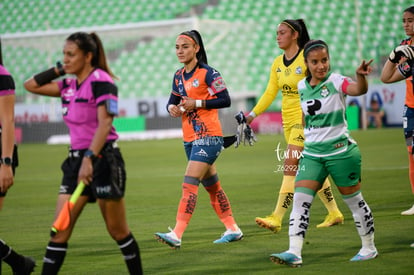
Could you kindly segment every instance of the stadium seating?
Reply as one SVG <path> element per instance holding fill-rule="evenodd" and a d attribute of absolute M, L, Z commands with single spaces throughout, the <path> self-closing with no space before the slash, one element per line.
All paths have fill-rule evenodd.
<path fill-rule="evenodd" d="M 311 38 L 324 39 L 329 44 L 333 69 L 352 76 L 361 58 L 375 58 L 374 66 L 377 73 L 381 65 L 381 58 L 387 55 L 391 48 L 405 36 L 401 26 L 401 14 L 408 4 L 406 0 L 359 0 L 357 10 L 354 1 L 340 1 L 318 0 L 265 1 L 249 0 L 240 1 L 224 0 L 184 0 L 102 0 L 98 1 L 80 0 L 19 0 L 19 1 L 0 1 L 0 35 L 50 30 L 73 29 L 89 26 L 98 26 L 173 19 L 189 16 L 193 7 L 200 7 L 198 16 L 202 19 L 226 20 L 234 24 L 241 23 L 246 25 L 245 31 L 235 30 L 220 41 L 213 51 L 208 51 L 209 62 L 221 72 L 232 92 L 242 92 L 247 91 L 261 93 L 267 84 L 270 66 L 275 56 L 281 53 L 275 41 L 275 32 L 278 24 L 285 18 L 305 18 Z M 176 59 L 174 49 L 175 38 L 167 37 L 156 37 L 144 43 L 138 43 L 132 48 L 125 49 L 125 43 L 121 39 L 105 46 L 107 53 L 116 52 L 109 60 L 112 69 L 119 78 L 118 84 L 123 98 L 136 97 L 167 96 L 170 91 L 172 75 L 180 65 Z M 17 81 L 18 101 L 35 101 L 40 99 L 28 96 L 22 87 L 22 81 L 37 71 L 44 69 L 44 64 L 50 64 L 61 58 L 61 49 L 46 54 L 35 49 L 28 51 L 21 47 L 7 46 L 3 48 L 4 61 Z M 217 30 L 207 29 L 202 33 L 207 46 L 217 35 Z M 245 44 L 252 50 L 246 52 Z M 359 22 L 355 19 L 357 15 L 361 16 Z"/>

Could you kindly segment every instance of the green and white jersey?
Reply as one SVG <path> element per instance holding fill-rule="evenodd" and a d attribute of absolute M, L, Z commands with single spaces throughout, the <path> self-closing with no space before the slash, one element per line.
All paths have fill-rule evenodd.
<path fill-rule="evenodd" d="M 346 107 L 345 98 L 344 94 L 349 83 L 353 82 L 350 78 L 334 73 L 329 73 L 326 78 L 313 88 L 306 79 L 302 79 L 298 84 L 298 88 L 300 96 L 300 100 L 305 122 L 304 129 L 305 141 L 303 154 L 318 157 L 323 157 L 335 155 L 346 151 L 349 142 L 356 143 L 349 135 L 348 127 L 345 115 Z"/>

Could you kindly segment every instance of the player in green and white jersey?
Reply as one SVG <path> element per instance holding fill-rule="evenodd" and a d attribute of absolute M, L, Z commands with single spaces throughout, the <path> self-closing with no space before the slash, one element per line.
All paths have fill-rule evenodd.
<path fill-rule="evenodd" d="M 345 113 L 345 95 L 358 96 L 366 93 L 368 89 L 366 77 L 372 70 L 370 66 L 372 60 L 366 62 L 364 59 L 356 71 L 356 81 L 342 75 L 330 72 L 330 58 L 327 44 L 321 40 L 311 40 L 304 46 L 304 56 L 307 69 L 307 77 L 298 83 L 298 87 L 303 115 L 305 139 L 303 157 L 300 161 L 295 183 L 295 189 L 293 201 L 293 207 L 290 217 L 289 236 L 290 246 L 286 252 L 270 255 L 271 260 L 276 263 L 297 267 L 302 265 L 302 248 L 306 232 L 309 224 L 310 210 L 314 196 L 321 187 L 326 178 L 331 175 L 341 194 L 343 199 L 351 211 L 362 242 L 362 248 L 350 261 L 361 261 L 375 258 L 378 254 L 374 241 L 374 222 L 371 210 L 365 201 L 360 190 L 361 180 L 361 154 L 355 141 L 349 135 Z"/>

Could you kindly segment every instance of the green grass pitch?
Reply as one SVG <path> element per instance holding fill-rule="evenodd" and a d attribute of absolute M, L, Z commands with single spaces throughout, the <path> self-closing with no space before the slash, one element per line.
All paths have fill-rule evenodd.
<path fill-rule="evenodd" d="M 357 253 L 360 247 L 360 240 L 353 223 L 351 214 L 334 187 L 334 193 L 338 204 L 345 216 L 345 224 L 329 228 L 317 229 L 316 225 L 324 219 L 326 212 L 320 200 L 316 198 L 312 207 L 310 227 L 303 250 L 303 267 L 298 269 L 275 265 L 269 259 L 269 254 L 285 251 L 288 246 L 288 221 L 290 210 L 284 218 L 282 232 L 275 234 L 258 227 L 254 221 L 255 217 L 270 214 L 274 207 L 282 176 L 281 172 L 275 172 L 280 164 L 275 152 L 278 142 L 285 148 L 282 135 L 259 135 L 259 141 L 253 146 L 231 147 L 225 150 L 216 163 L 222 185 L 230 199 L 235 217 L 245 236 L 242 241 L 223 245 L 212 244 L 225 230 L 210 206 L 207 192 L 201 188 L 195 213 L 184 235 L 181 249 L 175 251 L 155 240 L 153 234 L 157 232 L 167 232 L 167 226 L 174 226 L 176 211 L 181 193 L 181 185 L 186 164 L 182 143 L 180 139 L 124 142 L 119 142 L 126 161 L 128 175 L 126 201 L 129 225 L 139 244 L 145 274 L 365 274 L 409 274 L 414 267 L 414 249 L 408 246 L 414 241 L 414 216 L 401 216 L 400 212 L 409 208 L 414 202 L 408 179 L 408 163 L 402 128 L 379 130 L 353 131 L 352 135 L 359 143 L 363 160 L 363 176 L 362 191 L 373 212 L 376 229 L 376 242 L 379 253 L 378 259 L 364 262 L 350 262 L 349 259 Z M 23 144 L 19 146 L 20 161 L 14 185 L 7 196 L 0 217 L 0 237 L 20 253 L 34 257 L 38 265 L 34 274 L 40 274 L 43 256 L 49 237 L 61 176 L 60 165 L 66 153 L 67 145 Z M 120 252 L 116 244 L 107 233 L 97 205 L 92 203 L 85 208 L 69 243 L 69 249 L 60 274 L 128 274 Z M 12 274 L 9 266 L 3 262 L 3 274 Z"/>

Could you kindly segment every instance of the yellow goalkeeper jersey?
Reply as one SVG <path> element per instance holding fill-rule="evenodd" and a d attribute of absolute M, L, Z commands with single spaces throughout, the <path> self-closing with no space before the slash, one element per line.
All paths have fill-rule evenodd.
<path fill-rule="evenodd" d="M 276 57 L 272 65 L 270 73 L 270 77 L 265 91 L 252 111 L 258 116 L 266 110 L 271 104 L 281 89 L 282 92 L 282 113 L 283 127 L 288 128 L 296 124 L 302 124 L 302 113 L 297 85 L 298 82 L 305 77 L 306 68 L 303 55 L 303 50 L 301 50 L 290 64 L 286 67 L 283 61 L 283 54 Z"/>

